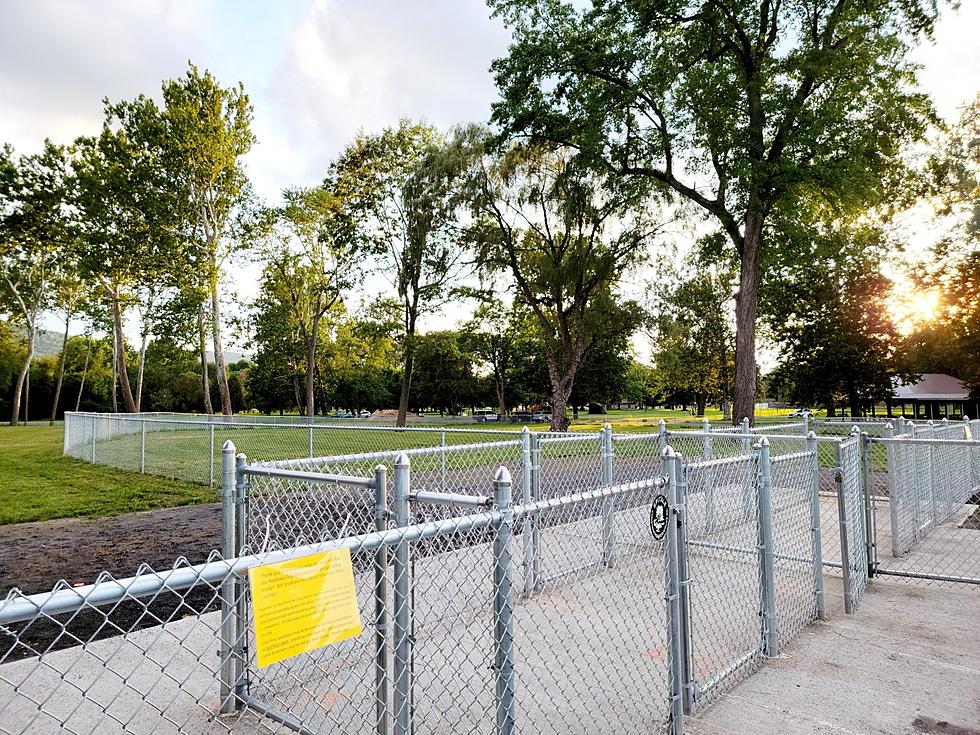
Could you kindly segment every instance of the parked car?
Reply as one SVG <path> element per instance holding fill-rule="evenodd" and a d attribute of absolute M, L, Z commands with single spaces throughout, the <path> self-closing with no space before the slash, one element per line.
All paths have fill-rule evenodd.
<path fill-rule="evenodd" d="M 498 418 L 496 411 L 489 409 L 480 409 L 473 412 L 473 419 L 478 423 L 496 422 Z"/>
<path fill-rule="evenodd" d="M 359 414 L 359 418 L 364 419 L 370 418 L 371 414 L 370 412 L 366 410 L 362 410 Z"/>
<path fill-rule="evenodd" d="M 534 412 L 531 417 L 531 421 L 537 423 L 550 422 L 552 419 L 552 415 L 542 412 Z"/>
<path fill-rule="evenodd" d="M 335 418 L 352 418 L 352 414 L 348 413 L 347 411 L 339 410 L 334 413 L 333 416 Z"/>
<path fill-rule="evenodd" d="M 532 420 L 532 414 L 528 412 L 515 412 L 511 414 L 511 422 L 518 423 L 530 423 Z"/>
<path fill-rule="evenodd" d="M 789 413 L 787 417 L 794 418 L 813 418 L 813 411 L 809 409 L 798 409 Z"/>

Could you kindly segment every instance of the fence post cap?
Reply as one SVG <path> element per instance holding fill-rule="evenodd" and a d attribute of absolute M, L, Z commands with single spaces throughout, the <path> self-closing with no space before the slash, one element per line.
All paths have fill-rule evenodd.
<path fill-rule="evenodd" d="M 808 439 L 816 439 L 817 437 L 816 433 L 811 429 L 807 434 L 806 437 Z"/>
<path fill-rule="evenodd" d="M 964 414 L 962 418 L 962 419 L 964 422 L 968 422 L 970 421 L 970 417 L 968 415 Z"/>
<path fill-rule="evenodd" d="M 612 430 L 612 428 L 611 423 L 607 422 L 606 422 L 603 427 L 607 432 Z"/>
<path fill-rule="evenodd" d="M 659 428 L 663 431 L 666 427 L 666 421 L 662 418 L 661 418 L 658 423 Z"/>
<path fill-rule="evenodd" d="M 511 483 L 512 481 L 511 473 L 507 467 L 502 465 L 496 470 L 494 478 L 494 483 Z"/>
<path fill-rule="evenodd" d="M 396 456 L 394 464 L 395 468 L 406 468 L 410 467 L 411 462 L 409 456 L 406 452 L 402 451 Z"/>
<path fill-rule="evenodd" d="M 849 433 L 853 435 L 854 434 L 859 434 L 860 430 L 857 424 L 853 424 Z"/>
<path fill-rule="evenodd" d="M 670 445 L 666 445 L 662 451 L 662 456 L 667 457 L 673 457 L 677 456 L 675 451 Z"/>
<path fill-rule="evenodd" d="M 230 439 L 226 439 L 222 446 L 222 452 L 229 452 L 234 453 L 236 448 L 234 442 Z"/>
<path fill-rule="evenodd" d="M 887 429 L 892 429 L 894 428 L 893 424 L 889 421 L 884 424 L 884 428 Z"/>
<path fill-rule="evenodd" d="M 528 426 L 526 425 L 525 424 L 522 428 L 521 433 L 525 435 L 529 434 L 530 430 Z"/>
<path fill-rule="evenodd" d="M 758 447 L 769 447 L 770 443 L 767 437 L 763 436 L 759 439 L 758 443 Z"/>

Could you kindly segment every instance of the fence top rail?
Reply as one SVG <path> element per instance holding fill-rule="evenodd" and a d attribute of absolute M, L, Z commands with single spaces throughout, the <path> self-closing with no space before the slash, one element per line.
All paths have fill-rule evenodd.
<path fill-rule="evenodd" d="M 672 436 L 682 437 L 715 438 L 720 438 L 726 441 L 731 440 L 745 440 L 756 441 L 764 438 L 771 442 L 775 440 L 788 440 L 803 443 L 809 438 L 805 435 L 799 434 L 774 434 L 753 432 L 744 434 L 740 433 L 720 430 L 707 432 L 698 430 L 668 430 L 666 434 L 669 441 Z M 815 436 L 817 441 L 830 442 L 842 437 Z"/>
<path fill-rule="evenodd" d="M 816 454 L 815 452 L 803 450 L 805 451 L 802 451 L 784 454 L 771 455 L 771 463 L 774 464 L 802 459 L 811 459 L 815 458 Z"/>
<path fill-rule="evenodd" d="M 350 462 L 393 459 L 403 453 L 410 457 L 415 456 L 424 456 L 444 453 L 449 454 L 486 449 L 522 446 L 522 439 L 513 439 L 502 441 L 451 445 L 389 450 L 308 458 L 295 458 L 283 460 L 262 461 L 257 466 L 263 467 L 294 468 L 313 467 L 344 462 Z"/>
<path fill-rule="evenodd" d="M 969 448 L 980 448 L 980 439 L 953 439 L 914 437 L 910 435 L 903 435 L 894 437 L 868 437 L 869 441 L 873 443 L 892 444 L 927 445 L 946 445 L 961 446 Z"/>
<path fill-rule="evenodd" d="M 273 428 L 305 429 L 379 431 L 411 433 L 415 432 L 434 433 L 443 432 L 457 434 L 496 434 L 513 436 L 520 434 L 520 429 L 476 428 L 468 428 L 429 426 L 411 426 L 401 427 L 388 424 L 367 423 L 370 419 L 363 419 L 361 423 L 334 423 L 329 419 L 319 419 L 312 422 L 306 421 L 285 422 L 259 421 L 251 417 L 223 417 L 193 414 L 177 414 L 167 417 L 148 416 L 144 414 L 123 414 L 88 412 L 66 412 L 66 416 L 81 416 L 108 420 L 170 425 L 183 425 L 192 424 L 196 426 Z M 350 421 L 350 419 L 337 419 L 337 421 Z"/>
<path fill-rule="evenodd" d="M 30 620 L 40 615 L 50 616 L 75 612 L 84 607 L 100 607 L 115 604 L 126 599 L 136 599 L 155 596 L 162 591 L 181 591 L 202 583 L 217 585 L 232 576 L 244 576 L 251 567 L 294 559 L 321 552 L 344 548 L 354 551 L 372 551 L 382 547 L 393 547 L 403 542 L 409 542 L 489 527 L 500 523 L 504 516 L 498 509 L 490 510 L 316 543 L 223 559 L 218 552 L 213 552 L 207 562 L 177 567 L 163 571 L 147 571 L 128 578 L 102 578 L 91 584 L 74 587 L 59 586 L 50 592 L 24 595 L 14 588 L 0 603 L 0 626 Z M 513 518 L 538 514 L 552 509 L 650 488 L 663 487 L 666 477 L 656 477 L 646 480 L 597 488 L 561 497 L 513 506 Z"/>
<path fill-rule="evenodd" d="M 696 459 L 684 463 L 688 468 L 694 470 L 698 470 L 710 468 L 714 468 L 746 462 L 754 461 L 756 456 L 755 452 L 740 454 L 722 458 L 706 460 Z"/>
<path fill-rule="evenodd" d="M 569 432 L 560 434 L 555 432 L 542 432 L 537 435 L 539 443 L 546 443 L 551 444 L 556 443 L 580 441 L 594 441 L 600 439 L 603 434 L 596 432 Z"/>
<path fill-rule="evenodd" d="M 260 465 L 246 465 L 241 469 L 245 475 L 305 481 L 325 484 L 352 485 L 366 487 L 374 487 L 375 482 L 373 477 L 369 478 L 345 475 L 310 472 Z"/>

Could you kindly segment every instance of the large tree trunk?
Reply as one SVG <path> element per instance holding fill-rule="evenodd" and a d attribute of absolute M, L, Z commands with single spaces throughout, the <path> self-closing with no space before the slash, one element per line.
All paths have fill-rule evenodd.
<path fill-rule="evenodd" d="M 118 361 L 117 357 L 118 345 L 118 341 L 116 337 L 116 331 L 115 324 L 113 321 L 112 330 L 112 368 L 111 372 L 112 380 L 112 402 L 113 413 L 119 413 L 118 406 Z"/>
<path fill-rule="evenodd" d="M 571 391 L 570 381 L 560 380 L 552 382 L 551 400 L 552 406 L 552 418 L 550 428 L 551 431 L 562 432 L 567 431 L 570 423 L 567 413 L 568 407 L 568 401 Z"/>
<path fill-rule="evenodd" d="M 27 379 L 34 356 L 36 326 L 33 320 L 28 320 L 27 329 L 27 354 L 18 375 L 15 385 L 12 401 L 10 421 L 10 425 L 14 426 L 18 425 L 21 407 L 21 401 Z"/>
<path fill-rule="evenodd" d="M 141 412 L 143 385 L 144 381 L 145 361 L 148 338 L 148 333 L 144 330 L 141 335 L 141 342 L 139 354 L 137 383 L 136 404 L 136 411 Z"/>
<path fill-rule="evenodd" d="M 200 359 L 204 408 L 207 415 L 212 415 L 214 414 L 210 391 L 210 381 L 208 369 L 208 362 L 206 354 L 206 323 L 204 308 L 204 302 L 199 304 L 197 317 L 198 323 L 198 347 Z"/>
<path fill-rule="evenodd" d="M 495 384 L 498 403 L 498 412 L 500 417 L 504 417 L 507 411 L 506 400 L 506 388 L 504 379 L 501 371 L 497 371 L 495 374 Z"/>
<path fill-rule="evenodd" d="M 116 353 L 119 382 L 127 412 L 135 414 L 138 410 L 133 395 L 127 371 L 125 340 L 123 332 L 122 316 L 118 294 L 112 293 L 112 313 L 117 345 Z"/>
<path fill-rule="evenodd" d="M 312 321 L 311 330 L 308 344 L 307 355 L 307 367 L 305 379 L 305 392 L 306 412 L 309 422 L 313 423 L 315 412 L 315 399 L 314 394 L 316 358 L 318 333 L 321 316 L 314 315 Z"/>
<path fill-rule="evenodd" d="M 745 232 L 741 256 L 739 289 L 736 300 L 735 388 L 732 421 L 736 425 L 746 416 L 753 425 L 756 395 L 756 322 L 758 308 L 762 235 L 762 219 L 751 213 L 746 216 Z"/>
<path fill-rule="evenodd" d="M 212 335 L 218 387 L 223 415 L 229 416 L 233 414 L 227 375 L 221 335 L 219 286 L 216 278 L 212 283 L 211 293 L 212 307 Z"/>
<path fill-rule="evenodd" d="M 69 326 L 71 315 L 71 311 L 66 311 L 65 317 L 66 323 L 65 331 L 63 337 L 63 341 L 59 366 L 59 371 L 53 400 L 51 413 L 49 421 L 49 425 L 54 425 L 56 418 L 65 374 L 67 351 L 67 346 L 69 338 Z"/>
<path fill-rule="evenodd" d="M 705 414 L 705 410 L 707 398 L 707 395 L 702 393 L 695 393 L 696 411 L 696 415 L 702 418 Z"/>
<path fill-rule="evenodd" d="M 91 336 L 88 334 L 86 342 L 86 352 L 84 364 L 75 406 L 75 411 L 78 412 L 80 408 L 80 404 L 87 376 L 87 371 L 91 354 Z"/>
<path fill-rule="evenodd" d="M 397 417 L 396 426 L 406 426 L 409 400 L 414 362 L 414 346 L 411 342 L 411 336 L 407 335 L 403 377 Z"/>

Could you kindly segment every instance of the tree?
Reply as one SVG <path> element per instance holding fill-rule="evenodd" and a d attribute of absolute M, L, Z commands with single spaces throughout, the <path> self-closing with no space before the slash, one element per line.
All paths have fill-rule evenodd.
<path fill-rule="evenodd" d="M 578 169 L 568 149 L 514 146 L 498 157 L 481 157 L 475 167 L 472 238 L 477 261 L 486 272 L 508 274 L 513 280 L 514 296 L 534 314 L 551 381 L 552 429 L 561 432 L 568 427 L 567 407 L 577 372 L 587 351 L 600 335 L 630 334 L 638 326 L 641 314 L 637 303 L 621 298 L 614 289 L 625 269 L 641 261 L 657 229 L 646 212 L 636 206 L 635 193 L 626 189 L 604 193 L 595 176 Z"/>
<path fill-rule="evenodd" d="M 721 226 L 739 259 L 739 289 L 736 299 L 735 420 L 753 416 L 756 390 L 756 318 L 771 216 L 778 209 L 791 213 L 799 197 L 821 198 L 839 210 L 859 210 L 888 199 L 895 170 L 902 167 L 901 144 L 921 137 L 932 112 L 926 98 L 914 89 L 915 67 L 905 54 L 918 37 L 930 34 L 938 14 L 934 0 L 871 2 L 843 0 L 821 3 L 726 0 L 649 1 L 596 4 L 584 10 L 558 0 L 493 0 L 493 9 L 514 32 L 508 55 L 492 65 L 502 98 L 494 107 L 494 120 L 506 135 L 522 135 L 575 147 L 584 162 L 610 177 L 665 190 L 698 207 Z"/>
<path fill-rule="evenodd" d="M 694 397 L 698 416 L 704 416 L 706 404 L 711 399 L 727 404 L 731 388 L 733 336 L 729 324 L 726 306 L 731 297 L 727 278 L 718 276 L 716 270 L 695 263 L 696 273 L 666 292 L 657 321 L 656 353 L 654 359 L 664 381 L 671 389 L 691 393 Z"/>
<path fill-rule="evenodd" d="M 397 425 L 405 426 L 411 388 L 418 318 L 441 307 L 461 276 L 464 264 L 459 243 L 459 212 L 462 177 L 469 159 L 470 131 L 460 131 L 448 140 L 431 127 L 403 120 L 397 128 L 387 128 L 379 134 L 358 137 L 343 153 L 335 166 L 336 186 L 370 214 L 360 222 L 360 232 L 382 258 L 384 270 L 391 276 L 400 305 L 403 334 L 403 380 L 399 402 Z"/>
<path fill-rule="evenodd" d="M 353 286 L 360 274 L 360 249 L 354 235 L 354 219 L 335 188 L 325 185 L 316 188 L 287 190 L 283 194 L 285 206 L 273 213 L 266 259 L 278 282 L 278 292 L 283 295 L 306 348 L 305 363 L 305 411 L 311 422 L 315 411 L 314 387 L 321 322 L 331 309 L 340 303 L 344 292 Z"/>
<path fill-rule="evenodd" d="M 161 151 L 182 186 L 185 235 L 192 246 L 191 265 L 200 275 L 210 301 L 211 335 L 222 414 L 233 414 L 223 347 L 220 286 L 225 262 L 238 244 L 232 232 L 233 218 L 246 202 L 250 193 L 241 160 L 255 141 L 251 128 L 252 108 L 242 85 L 225 88 L 207 71 L 202 72 L 193 63 L 184 77 L 163 84 L 165 138 Z"/>
<path fill-rule="evenodd" d="M 82 302 L 86 295 L 87 285 L 79 278 L 75 262 L 64 263 L 66 252 L 62 250 L 60 263 L 61 271 L 55 279 L 53 301 L 61 310 L 64 316 L 65 326 L 59 363 L 57 379 L 53 397 L 49 424 L 53 425 L 57 417 L 61 394 L 65 375 L 70 324 L 72 318 L 78 311 Z"/>
<path fill-rule="evenodd" d="M 499 416 L 506 416 L 508 412 L 508 376 L 512 366 L 519 328 L 519 317 L 499 300 L 491 296 L 478 306 L 471 319 L 464 324 L 461 336 L 464 348 L 489 365 L 492 371 Z"/>
<path fill-rule="evenodd" d="M 934 195 L 933 200 L 939 225 L 945 233 L 934 248 L 935 264 L 919 281 L 941 293 L 939 313 L 936 327 L 926 327 L 924 331 L 937 333 L 928 336 L 925 342 L 931 347 L 939 346 L 944 354 L 945 370 L 954 373 L 972 387 L 974 396 L 980 396 L 980 303 L 976 295 L 980 292 L 980 93 L 961 108 L 961 115 L 929 159 L 929 173 Z"/>
<path fill-rule="evenodd" d="M 832 416 L 839 402 L 846 402 L 852 416 L 862 416 L 867 406 L 891 397 L 893 376 L 910 377 L 901 367 L 899 356 L 900 337 L 888 310 L 893 284 L 881 271 L 879 258 L 888 247 L 874 228 L 859 227 L 830 231 L 812 241 L 806 257 L 798 257 L 805 244 L 798 242 L 794 253 L 775 269 L 780 273 L 780 283 L 771 282 L 764 304 L 769 329 L 783 351 L 779 379 L 789 388 L 793 401 L 801 405 L 825 405 Z"/>
<path fill-rule="evenodd" d="M 618 400 L 626 390 L 628 373 L 631 361 L 628 333 L 619 332 L 608 336 L 600 334 L 593 342 L 585 354 L 581 364 L 569 399 L 576 415 L 580 407 L 587 407 L 590 413 L 604 413 L 608 405 Z"/>
<path fill-rule="evenodd" d="M 459 334 L 453 331 L 439 331 L 419 336 L 416 348 L 416 379 L 413 384 L 412 405 L 421 408 L 431 407 L 439 410 L 441 416 L 446 413 L 457 415 L 461 406 L 470 404 L 477 393 L 472 356 L 461 348 Z"/>
<path fill-rule="evenodd" d="M 10 422 L 17 426 L 22 397 L 34 358 L 38 319 L 50 303 L 61 248 L 68 240 L 68 227 L 64 204 L 67 181 L 69 175 L 67 155 L 64 148 L 46 141 L 42 153 L 21 157 L 15 162 L 12 149 L 5 147 L 0 154 L 0 307 L 16 315 L 25 330 L 26 354 L 14 386 Z"/>

